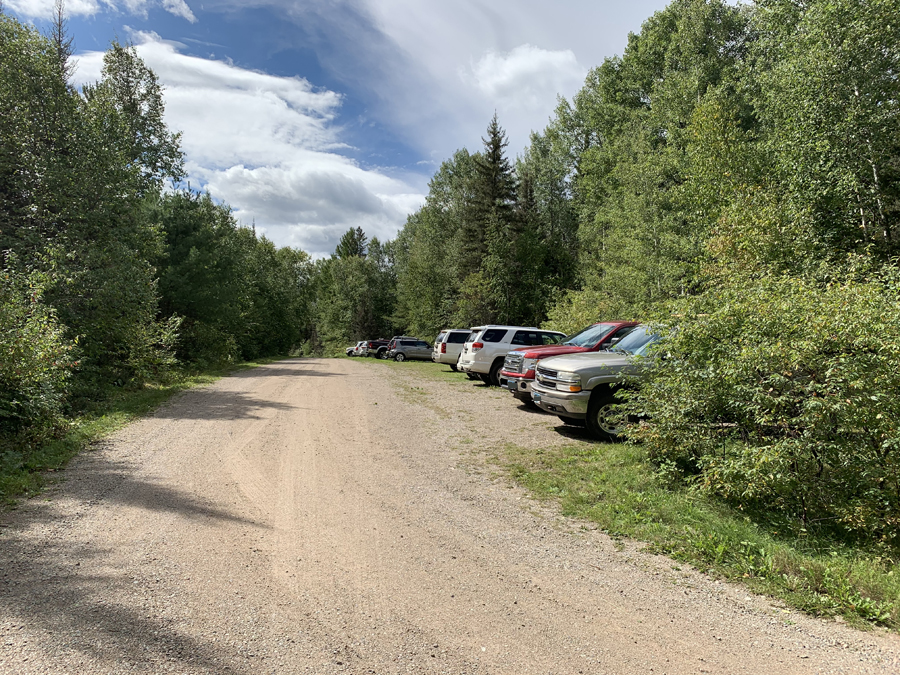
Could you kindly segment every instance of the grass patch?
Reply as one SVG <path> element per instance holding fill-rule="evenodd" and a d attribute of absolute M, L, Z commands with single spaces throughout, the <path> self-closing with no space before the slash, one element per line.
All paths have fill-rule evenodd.
<path fill-rule="evenodd" d="M 497 461 L 519 482 L 539 498 L 556 500 L 566 516 L 592 521 L 614 537 L 628 537 L 648 543 L 652 551 L 663 553 L 716 576 L 744 583 L 753 590 L 779 598 L 787 604 L 816 616 L 840 617 L 857 626 L 881 625 L 900 632 L 900 569 L 897 552 L 866 550 L 830 538 L 781 532 L 773 526 L 757 523 L 746 515 L 683 488 L 667 486 L 657 476 L 639 446 L 595 443 L 581 443 L 562 447 L 533 450 L 510 445 L 500 451 Z"/>
<path fill-rule="evenodd" d="M 417 360 L 410 360 L 398 363 L 392 360 L 384 360 L 371 357 L 364 358 L 356 357 L 342 357 L 350 358 L 384 368 L 393 369 L 415 374 L 432 380 L 453 383 L 475 383 L 468 379 L 465 373 L 459 372 L 453 372 L 448 364 L 442 364 L 429 361 Z"/>
<path fill-rule="evenodd" d="M 198 373 L 180 373 L 165 383 L 149 383 L 139 389 L 115 388 L 99 399 L 90 403 L 85 411 L 68 421 L 67 426 L 58 437 L 31 446 L 9 441 L 0 446 L 0 507 L 10 507 L 19 498 L 34 496 L 40 492 L 54 473 L 64 468 L 72 458 L 95 441 L 154 411 L 157 407 L 181 391 L 210 384 L 231 373 L 279 360 L 286 357 L 274 357 L 208 369 Z"/>

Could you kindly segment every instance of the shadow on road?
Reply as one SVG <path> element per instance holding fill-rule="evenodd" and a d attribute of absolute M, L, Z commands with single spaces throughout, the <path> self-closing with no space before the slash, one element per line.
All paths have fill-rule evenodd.
<path fill-rule="evenodd" d="M 52 502 L 43 499 L 26 502 L 20 510 L 2 515 L 6 523 L 0 531 L 0 625 L 21 625 L 33 651 L 37 647 L 49 658 L 51 672 L 77 672 L 84 659 L 101 661 L 88 670 L 157 672 L 252 673 L 243 667 L 236 651 L 185 634 L 178 628 L 183 612 L 170 612 L 172 591 L 159 576 L 160 564 L 151 564 L 165 549 L 143 554 L 130 550 L 123 559 L 131 563 L 113 563 L 113 553 L 87 539 L 70 535 L 70 529 L 98 503 L 110 502 L 153 511 L 171 512 L 185 519 L 238 522 L 259 528 L 257 524 L 201 501 L 187 493 L 133 477 L 135 467 L 127 461 L 110 461 L 99 454 L 87 453 L 79 458 L 76 473 L 49 493 L 56 500 L 73 499 L 78 503 L 69 516 L 61 518 Z M 11 664 L 12 652 L 0 656 L 0 670 Z M 111 520 L 109 528 L 122 526 Z"/>
<path fill-rule="evenodd" d="M 173 419 L 223 420 L 246 419 L 262 419 L 264 410 L 290 411 L 298 407 L 285 403 L 261 399 L 248 394 L 213 387 L 191 391 L 177 399 L 176 405 L 165 405 L 159 408 L 153 416 L 160 418 Z"/>

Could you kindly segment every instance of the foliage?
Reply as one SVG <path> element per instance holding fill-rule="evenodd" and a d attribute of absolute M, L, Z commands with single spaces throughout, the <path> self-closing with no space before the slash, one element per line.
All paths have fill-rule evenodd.
<path fill-rule="evenodd" d="M 900 529 L 900 462 L 898 458 L 900 403 L 896 395 L 900 382 L 896 364 L 900 355 L 900 307 L 897 303 L 898 279 L 894 273 L 884 279 L 870 281 L 838 277 L 823 287 L 800 278 L 775 277 L 739 283 L 737 279 L 678 305 L 679 328 L 664 344 L 668 358 L 657 360 L 649 379 L 632 401 L 648 417 L 634 429 L 633 438 L 643 441 L 651 456 L 670 471 L 687 478 L 698 488 L 754 513 L 768 511 L 793 516 L 808 528 L 832 529 L 897 546 Z"/>
<path fill-rule="evenodd" d="M 67 340 L 54 312 L 43 300 L 42 291 L 45 280 L 36 273 L 27 274 L 8 268 L 0 272 L 0 439 L 20 435 L 19 442 L 26 442 L 22 435 L 39 439 L 61 425 L 65 398 L 75 360 L 75 346 Z"/>
<path fill-rule="evenodd" d="M 59 344 L 79 342 L 79 363 L 64 387 L 55 389 L 50 408 L 89 406 L 92 400 L 109 394 L 110 388 L 165 381 L 179 365 L 175 353 L 187 362 L 207 363 L 284 352 L 301 343 L 311 330 L 308 256 L 300 251 L 281 250 L 249 230 L 237 227 L 227 206 L 214 204 L 208 197 L 181 192 L 162 193 L 167 183 L 183 177 L 183 161 L 178 134 L 167 129 L 162 89 L 154 72 L 140 59 L 135 48 L 114 42 L 105 54 L 101 80 L 78 91 L 69 82 L 72 43 L 60 5 L 48 39 L 0 12 L 0 253 L 41 283 L 32 317 Z M 38 331 L 15 312 L 24 312 L 15 288 L 4 291 L 9 331 Z M 2 368 L 13 368 L 17 358 L 11 345 Z"/>
<path fill-rule="evenodd" d="M 313 273 L 314 294 L 315 351 L 323 347 L 331 356 L 341 353 L 347 344 L 377 336 L 391 336 L 393 327 L 390 318 L 394 303 L 394 281 L 390 247 L 383 246 L 375 237 L 368 243 L 368 255 L 348 254 L 342 246 L 352 239 L 358 242 L 357 232 L 352 229 L 345 235 L 334 256 L 318 262 Z M 336 254 L 344 251 L 343 258 Z"/>
<path fill-rule="evenodd" d="M 181 358 L 197 364 L 216 364 L 286 352 L 300 344 L 310 325 L 308 289 L 311 264 L 307 254 L 287 248 L 277 249 L 267 239 L 258 237 L 253 230 L 239 227 L 227 205 L 214 203 L 210 197 L 182 190 L 161 196 L 152 214 L 164 236 L 164 244 L 156 262 L 159 278 L 162 314 L 183 319 L 176 350 Z"/>
<path fill-rule="evenodd" d="M 721 2 L 677 0 L 646 21 L 639 34 L 631 34 L 623 56 L 611 58 L 590 72 L 584 86 L 571 102 L 562 100 L 547 135 L 569 142 L 572 207 L 578 215 L 578 260 L 582 287 L 603 294 L 617 311 L 636 314 L 659 302 L 694 290 L 705 237 L 712 222 L 692 208 L 691 195 L 684 187 L 691 172 L 691 134 L 686 130 L 694 110 L 710 91 L 732 80 L 746 53 L 746 19 L 744 11 Z"/>

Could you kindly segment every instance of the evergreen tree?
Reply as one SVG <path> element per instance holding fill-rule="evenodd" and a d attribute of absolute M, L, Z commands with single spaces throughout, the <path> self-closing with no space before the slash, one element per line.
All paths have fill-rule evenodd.
<path fill-rule="evenodd" d="M 368 238 L 360 226 L 349 230 L 344 234 L 336 248 L 334 255 L 339 258 L 344 259 L 348 258 L 352 256 L 365 257 L 367 253 L 367 246 Z"/>

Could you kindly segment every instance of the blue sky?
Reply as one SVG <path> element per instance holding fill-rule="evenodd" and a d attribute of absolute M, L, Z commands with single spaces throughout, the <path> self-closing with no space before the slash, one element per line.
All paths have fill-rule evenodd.
<path fill-rule="evenodd" d="M 113 38 L 133 42 L 164 85 L 169 126 L 181 131 L 190 183 L 231 205 L 241 222 L 255 225 L 278 245 L 298 246 L 317 257 L 330 254 L 342 233 L 356 225 L 383 240 L 392 238 L 410 213 L 423 202 L 428 180 L 438 165 L 458 148 L 480 149 L 482 135 L 495 110 L 508 135 L 513 156 L 527 146 L 529 131 L 544 129 L 560 95 L 570 97 L 578 90 L 589 68 L 624 49 L 629 31 L 638 31 L 643 20 L 666 5 L 662 0 L 633 0 L 627 3 L 597 0 L 202 0 L 68 0 L 65 5 L 78 59 L 77 82 L 98 79 L 103 51 Z M 45 30 L 54 0 L 4 0 L 8 12 Z"/>

